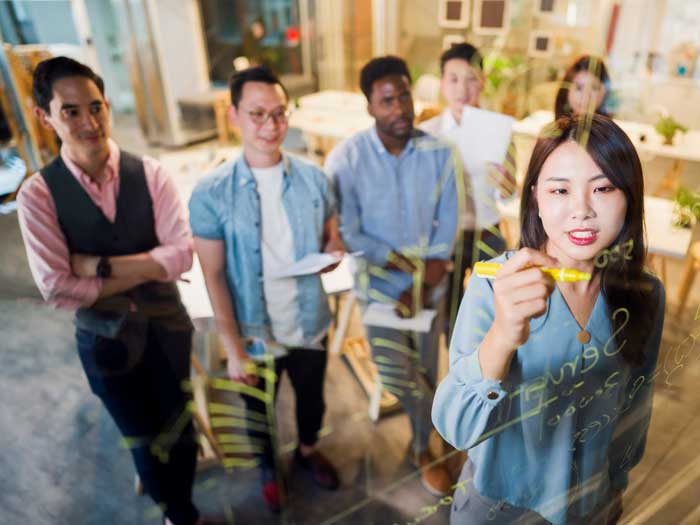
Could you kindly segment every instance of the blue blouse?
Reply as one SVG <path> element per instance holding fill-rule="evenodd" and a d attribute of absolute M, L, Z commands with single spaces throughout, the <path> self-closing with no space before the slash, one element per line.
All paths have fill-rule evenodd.
<path fill-rule="evenodd" d="M 664 290 L 660 282 L 651 276 L 658 307 L 653 331 L 647 341 L 647 366 L 633 367 L 625 362 L 615 341 L 607 305 L 601 291 L 585 328 L 592 338 L 585 345 L 576 339 L 580 328 L 557 287 L 549 297 L 546 313 L 530 322 L 530 337 L 516 352 L 506 379 L 500 382 L 483 378 L 479 362 L 479 345 L 492 324 L 495 315 L 492 282 L 472 275 L 460 307 L 450 347 L 450 371 L 437 389 L 432 412 L 434 425 L 444 438 L 458 449 L 468 449 L 476 472 L 473 482 L 477 491 L 484 496 L 535 511 L 554 524 L 567 524 L 567 517 L 585 517 L 613 490 L 624 490 L 628 481 L 627 473 L 642 457 L 650 420 L 653 383 L 664 318 Z M 615 314 L 629 318 L 629 312 L 618 309 Z M 504 254 L 493 261 L 504 262 L 511 254 Z"/>

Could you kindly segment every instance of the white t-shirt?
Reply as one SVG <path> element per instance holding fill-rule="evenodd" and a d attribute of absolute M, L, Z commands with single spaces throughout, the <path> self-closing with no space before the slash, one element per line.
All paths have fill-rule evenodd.
<path fill-rule="evenodd" d="M 499 223 L 501 218 L 499 210 L 493 203 L 500 198 L 500 193 L 490 180 L 486 162 L 480 157 L 479 152 L 472 149 L 459 148 L 462 158 L 463 167 L 465 171 L 465 182 L 470 184 L 473 195 L 473 215 L 463 218 L 463 227 L 467 230 L 473 230 L 477 228 L 485 228 Z M 460 125 L 456 120 L 449 109 L 445 109 L 441 114 L 420 124 L 420 128 L 427 132 L 451 142 L 454 141 L 454 135 L 458 132 Z"/>
<path fill-rule="evenodd" d="M 283 162 L 269 168 L 251 168 L 255 179 L 260 200 L 261 220 L 261 251 L 264 276 L 287 267 L 295 261 L 293 233 L 282 201 Z M 298 292 L 296 279 L 292 278 L 265 279 L 263 285 L 267 311 L 270 318 L 272 333 L 275 341 L 286 346 L 301 346 L 303 342 L 303 333 L 299 319 L 299 311 L 297 301 Z"/>

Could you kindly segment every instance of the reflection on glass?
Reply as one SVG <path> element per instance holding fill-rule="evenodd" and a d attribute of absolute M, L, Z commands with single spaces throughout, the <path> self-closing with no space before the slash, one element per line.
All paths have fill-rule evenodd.
<path fill-rule="evenodd" d="M 300 43 L 301 33 L 298 0 L 266 1 L 232 0 L 200 0 L 203 26 L 210 66 L 210 77 L 213 82 L 227 83 L 233 67 L 233 61 L 239 57 L 246 57 L 251 65 L 265 64 L 278 74 L 302 74 L 301 48 Z"/>

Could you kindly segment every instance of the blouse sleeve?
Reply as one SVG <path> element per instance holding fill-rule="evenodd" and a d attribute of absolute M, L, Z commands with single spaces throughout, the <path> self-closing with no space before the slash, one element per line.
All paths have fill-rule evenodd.
<path fill-rule="evenodd" d="M 665 304 L 665 292 L 662 284 L 657 281 L 656 301 L 649 302 L 658 305 L 654 320 L 654 328 L 649 337 L 646 350 L 647 361 L 643 367 L 638 367 L 631 376 L 625 392 L 619 412 L 620 416 L 610 445 L 609 462 L 609 473 L 612 487 L 617 490 L 623 490 L 627 487 L 629 471 L 640 462 L 643 456 L 652 413 L 652 400 L 655 374 L 664 322 Z"/>
<path fill-rule="evenodd" d="M 478 444 L 485 433 L 496 426 L 498 408 L 507 393 L 500 382 L 483 377 L 479 361 L 479 346 L 490 327 L 495 316 L 493 290 L 490 282 L 486 279 L 478 278 L 472 274 L 460 307 L 450 345 L 450 367 L 447 375 L 440 384 L 435 395 L 432 410 L 433 423 L 444 439 L 459 449 L 468 449 Z"/>

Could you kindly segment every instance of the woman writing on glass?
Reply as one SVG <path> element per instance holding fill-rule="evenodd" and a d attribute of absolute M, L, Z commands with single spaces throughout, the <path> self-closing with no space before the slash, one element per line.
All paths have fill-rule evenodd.
<path fill-rule="evenodd" d="M 452 504 L 452 524 L 518 523 L 607 525 L 616 523 L 621 513 L 621 495 L 627 484 L 627 473 L 642 457 L 651 411 L 652 383 L 664 318 L 664 289 L 657 279 L 644 271 L 643 180 L 639 159 L 627 135 L 609 119 L 596 115 L 589 120 L 584 117 L 565 117 L 553 123 L 535 145 L 524 184 L 521 205 L 521 249 L 493 259 L 502 265 L 492 281 L 472 275 L 461 305 L 450 346 L 450 371 L 437 390 L 433 406 L 433 422 L 444 438 L 458 449 L 470 449 Z M 569 268 L 590 274 L 590 280 L 556 282 L 538 267 Z"/>

